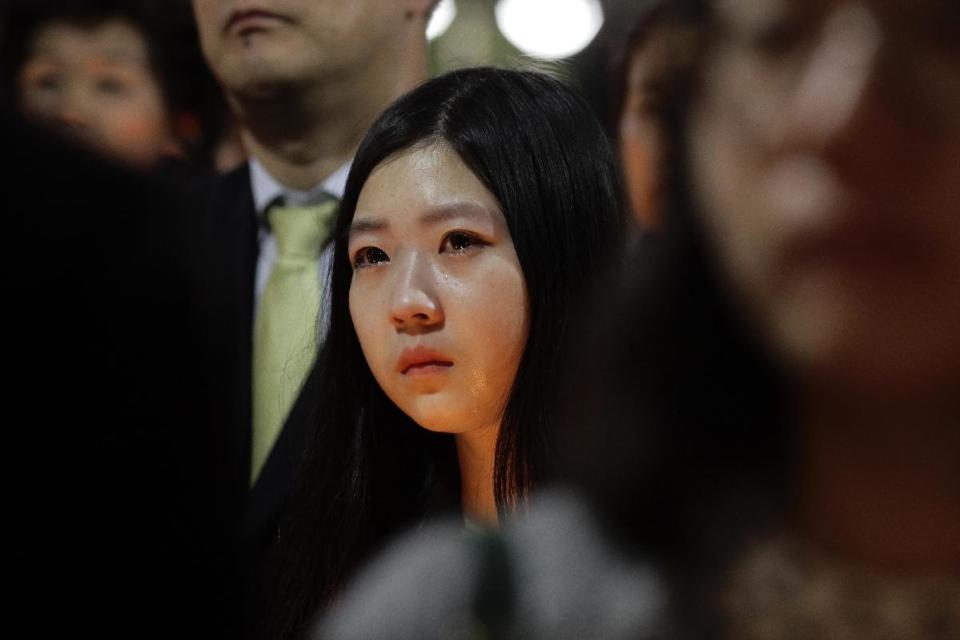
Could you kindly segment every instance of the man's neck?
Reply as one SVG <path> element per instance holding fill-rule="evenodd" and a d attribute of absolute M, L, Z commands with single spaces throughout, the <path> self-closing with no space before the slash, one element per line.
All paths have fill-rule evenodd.
<path fill-rule="evenodd" d="M 289 144 L 269 146 L 264 144 L 249 132 L 243 131 L 244 145 L 250 155 L 258 160 L 272 177 L 285 187 L 300 191 L 308 191 L 320 184 L 328 177 L 351 159 L 356 143 L 341 146 L 339 150 L 335 148 L 319 150 L 305 142 L 293 141 Z"/>
<path fill-rule="evenodd" d="M 299 190 L 309 190 L 351 159 L 368 122 L 358 122 L 357 115 L 346 113 L 350 105 L 343 105 L 341 110 L 317 97 L 294 91 L 277 91 L 267 97 L 240 99 L 234 98 L 231 102 L 239 118 L 243 142 L 250 155 L 257 159 L 274 178 L 286 187 Z"/>
<path fill-rule="evenodd" d="M 427 77 L 426 54 L 423 50 L 420 62 L 400 66 L 400 71 L 377 70 L 342 79 L 327 78 L 322 85 L 281 88 L 255 96 L 230 96 L 231 105 L 240 122 L 243 140 L 249 154 L 258 159 L 267 171 L 284 186 L 300 190 L 309 190 L 351 160 L 364 134 L 376 118 L 391 102 Z"/>

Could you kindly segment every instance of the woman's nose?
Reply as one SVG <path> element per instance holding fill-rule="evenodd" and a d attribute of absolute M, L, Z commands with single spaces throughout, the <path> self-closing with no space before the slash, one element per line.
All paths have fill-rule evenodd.
<path fill-rule="evenodd" d="M 58 124 L 67 129 L 78 131 L 82 131 L 90 127 L 91 106 L 89 97 L 83 88 L 75 85 L 67 88 L 61 97 L 55 116 Z"/>
<path fill-rule="evenodd" d="M 412 254 L 398 265 L 397 276 L 392 287 L 390 313 L 391 321 L 397 331 L 419 333 L 436 329 L 442 326 L 444 319 L 442 307 L 439 299 L 437 283 L 438 277 L 429 259 L 419 254 Z"/>
<path fill-rule="evenodd" d="M 784 134 L 804 146 L 822 149 L 849 136 L 850 132 L 871 108 L 871 102 L 879 98 L 875 93 L 884 36 L 881 25 L 871 10 L 862 3 L 856 2 L 839 7 L 826 21 L 816 44 L 805 65 L 793 92 L 786 116 L 782 121 L 785 127 Z"/>

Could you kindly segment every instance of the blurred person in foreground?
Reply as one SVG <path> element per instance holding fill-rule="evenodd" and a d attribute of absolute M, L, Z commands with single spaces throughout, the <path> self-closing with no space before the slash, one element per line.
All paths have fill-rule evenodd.
<path fill-rule="evenodd" d="M 673 119 L 678 152 L 664 237 L 637 258 L 624 304 L 605 309 L 580 373 L 598 382 L 575 405 L 561 475 L 583 488 L 593 512 L 562 497 L 541 506 L 499 538 L 478 540 L 448 531 L 409 540 L 363 578 L 321 629 L 321 638 L 448 637 L 451 629 L 463 629 L 463 637 L 737 638 L 756 639 L 871 638 L 926 639 L 960 637 L 960 253 L 960 48 L 960 9 L 953 1 L 719 0 L 684 3 L 702 25 L 702 57 Z M 411 594 L 410 584 L 421 585 L 429 601 Z"/>
<path fill-rule="evenodd" d="M 18 107 L 25 115 L 116 160 L 143 170 L 153 170 L 176 159 L 202 173 L 212 168 L 214 150 L 225 129 L 224 106 L 213 81 L 203 64 L 190 18 L 189 5 L 184 1 L 112 0 L 107 2 L 48 0 L 29 2 L 18 0 L 7 10 L 11 31 L 5 41 L 4 64 Z"/>
<path fill-rule="evenodd" d="M 5 458 L 0 477 L 5 526 L 1 535 L 5 592 L 3 624 L 4 637 L 220 638 L 223 588 L 215 552 L 220 544 L 209 463 L 214 450 L 218 407 L 210 400 L 217 382 L 204 375 L 206 344 L 196 313 L 201 292 L 191 258 L 179 242 L 194 218 L 188 202 L 162 182 L 110 162 L 0 109 L 0 130 L 7 188 L 7 245 L 0 260 L 0 288 L 6 309 L 0 321 L 4 358 Z"/>

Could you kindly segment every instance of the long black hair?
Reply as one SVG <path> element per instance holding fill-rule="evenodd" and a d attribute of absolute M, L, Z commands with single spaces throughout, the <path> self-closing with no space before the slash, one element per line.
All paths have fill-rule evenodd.
<path fill-rule="evenodd" d="M 424 503 L 432 487 L 443 478 L 454 493 L 459 489 L 451 436 L 422 430 L 384 395 L 365 361 L 349 314 L 348 297 L 353 270 L 347 252 L 347 236 L 361 189 L 372 171 L 399 151 L 440 141 L 455 152 L 501 204 L 523 273 L 529 298 L 529 336 L 502 419 L 495 455 L 495 496 L 500 510 L 515 510 L 538 481 L 549 458 L 548 435 L 562 408 L 561 372 L 569 363 L 565 355 L 578 336 L 572 334 L 571 322 L 582 294 L 619 250 L 624 228 L 624 207 L 614 157 L 601 125 L 584 100 L 557 80 L 536 73 L 484 68 L 457 70 L 425 83 L 390 106 L 373 125 L 362 142 L 354 160 L 336 224 L 332 274 L 328 290 L 331 316 L 328 333 L 305 391 L 315 399 L 315 431 L 306 452 L 298 487 L 281 531 L 275 638 L 296 636 L 320 606 L 333 598 L 349 573 L 391 534 L 422 516 Z"/>

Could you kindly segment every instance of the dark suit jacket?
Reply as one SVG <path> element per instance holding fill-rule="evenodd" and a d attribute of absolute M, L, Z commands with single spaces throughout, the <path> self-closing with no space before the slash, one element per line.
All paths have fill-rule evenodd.
<path fill-rule="evenodd" d="M 217 179 L 198 197 L 204 201 L 194 244 L 206 297 L 203 315 L 208 324 L 206 329 L 211 345 L 211 372 L 222 379 L 224 397 L 219 399 L 225 418 L 217 466 L 220 471 L 225 507 L 233 514 L 235 526 L 239 526 L 249 487 L 250 430 L 251 416 L 251 372 L 254 283 L 257 255 L 257 222 L 250 187 L 248 170 L 245 166 L 227 175 Z"/>
<path fill-rule="evenodd" d="M 262 583 L 268 579 L 265 563 L 286 501 L 292 489 L 295 474 L 314 416 L 308 407 L 310 395 L 307 384 L 291 412 L 254 486 L 249 486 L 252 426 L 251 396 L 253 327 L 255 311 L 255 279 L 258 254 L 258 222 L 251 189 L 249 167 L 245 165 L 218 180 L 207 195 L 198 248 L 202 261 L 206 288 L 209 292 L 209 334 L 216 345 L 215 350 L 228 395 L 222 401 L 230 427 L 222 436 L 222 454 L 218 462 L 223 471 L 221 491 L 236 520 L 236 544 L 238 583 L 242 590 L 237 595 L 246 611 L 261 610 L 254 601 L 263 598 Z M 248 628 L 260 623 L 247 617 L 243 625 Z"/>

